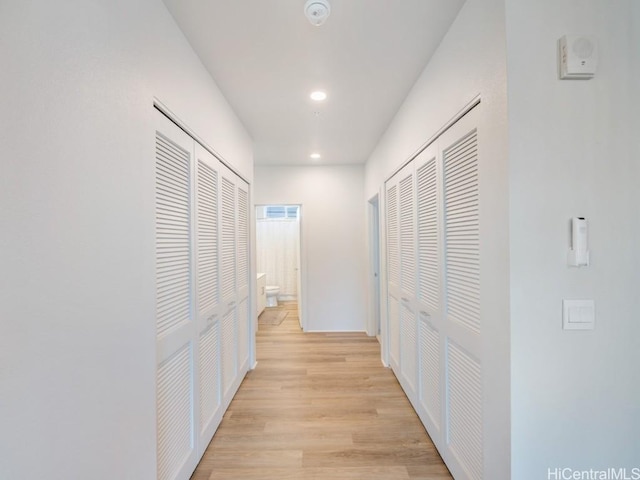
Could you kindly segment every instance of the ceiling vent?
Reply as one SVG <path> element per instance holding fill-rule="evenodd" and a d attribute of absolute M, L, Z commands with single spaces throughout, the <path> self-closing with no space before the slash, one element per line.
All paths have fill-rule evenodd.
<path fill-rule="evenodd" d="M 316 26 L 320 26 L 324 24 L 330 13 L 330 5 L 328 0 L 307 0 L 304 7 L 304 11 L 305 15 L 312 25 Z"/>

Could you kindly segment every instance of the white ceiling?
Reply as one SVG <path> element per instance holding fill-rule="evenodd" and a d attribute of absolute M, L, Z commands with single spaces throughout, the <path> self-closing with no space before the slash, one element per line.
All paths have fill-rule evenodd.
<path fill-rule="evenodd" d="M 164 0 L 169 10 L 254 140 L 254 158 L 257 165 L 359 164 L 364 163 L 461 8 L 465 0 L 331 0 L 331 14 L 323 26 L 313 27 L 303 14 L 304 0 Z M 319 105 L 308 98 L 313 89 L 324 89 L 329 97 Z M 308 157 L 313 150 L 322 153 L 322 160 L 314 162 Z"/>

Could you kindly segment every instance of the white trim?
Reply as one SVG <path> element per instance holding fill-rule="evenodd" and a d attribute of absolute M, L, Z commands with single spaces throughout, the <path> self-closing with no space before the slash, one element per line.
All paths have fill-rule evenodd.
<path fill-rule="evenodd" d="M 481 95 L 478 94 L 451 118 L 439 129 L 424 143 L 417 149 L 417 151 L 410 155 L 408 159 L 397 167 L 392 173 L 385 177 L 384 183 L 391 178 L 398 172 L 412 161 L 434 142 L 452 126 L 479 104 L 481 103 Z"/>
<path fill-rule="evenodd" d="M 366 330 L 369 336 L 375 336 L 379 335 L 378 324 L 381 318 L 380 297 L 380 271 L 381 267 L 380 252 L 380 202 L 379 195 L 377 194 L 369 199 L 367 203 L 368 229 L 368 238 L 369 256 L 368 260 L 369 292 L 368 310 Z"/>
<path fill-rule="evenodd" d="M 221 162 L 229 169 L 248 184 L 252 184 L 229 162 L 220 154 L 208 144 L 191 129 L 173 112 L 163 103 L 158 98 L 154 97 L 153 100 L 153 106 L 158 110 L 183 131 Z"/>
<path fill-rule="evenodd" d="M 307 314 L 306 310 L 307 298 L 306 294 L 307 288 L 306 274 L 307 268 L 306 255 L 306 243 L 304 239 L 304 230 L 303 203 L 259 203 L 253 205 L 253 210 L 254 220 L 253 224 L 254 230 L 258 219 L 256 213 L 256 209 L 270 205 L 287 206 L 298 206 L 299 238 L 300 255 L 298 269 L 299 267 L 298 275 L 300 279 L 300 289 L 297 293 L 297 297 L 299 316 L 299 323 L 303 332 L 307 332 Z M 284 296 L 278 296 L 279 300 L 288 301 Z M 257 246 L 257 241 L 254 245 L 254 253 Z M 287 220 L 285 219 L 275 219 L 278 220 Z M 259 219 L 262 221 L 267 219 Z M 257 271 L 257 263 L 256 268 Z"/>

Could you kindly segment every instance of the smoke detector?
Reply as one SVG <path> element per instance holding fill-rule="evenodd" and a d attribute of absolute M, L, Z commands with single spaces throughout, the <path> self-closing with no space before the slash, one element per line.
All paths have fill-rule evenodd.
<path fill-rule="evenodd" d="M 330 13 L 330 5 L 328 0 L 307 0 L 304 7 L 304 11 L 305 15 L 312 25 L 317 26 L 321 26 L 325 22 L 328 17 Z"/>

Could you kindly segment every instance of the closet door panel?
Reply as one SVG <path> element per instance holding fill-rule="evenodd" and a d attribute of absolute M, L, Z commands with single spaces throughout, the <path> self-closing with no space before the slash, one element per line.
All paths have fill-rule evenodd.
<path fill-rule="evenodd" d="M 400 372 L 400 318 L 399 314 L 400 290 L 400 268 L 399 203 L 397 176 L 386 182 L 385 190 L 386 194 L 386 221 L 387 269 L 388 275 L 387 282 L 388 286 L 387 319 L 387 332 L 390 364 L 398 376 Z"/>
<path fill-rule="evenodd" d="M 204 317 L 214 312 L 220 301 L 219 261 L 218 257 L 219 243 L 219 224 L 218 217 L 219 199 L 219 163 L 216 158 L 197 144 L 196 149 L 197 160 L 196 207 L 197 216 L 196 235 L 197 244 L 196 269 L 197 304 L 199 316 Z"/>
<path fill-rule="evenodd" d="M 451 452 L 470 479 L 479 480 L 483 478 L 483 453 L 482 390 L 481 367 L 479 361 L 463 348 L 449 339 L 447 356 L 448 360 L 448 374 L 447 397 L 448 401 L 447 418 L 447 444 Z"/>
<path fill-rule="evenodd" d="M 399 236 L 398 191 L 397 180 L 392 179 L 388 182 L 386 191 L 387 203 L 387 262 L 388 280 L 389 286 L 398 291 L 400 284 L 400 253 Z"/>
<path fill-rule="evenodd" d="M 400 295 L 401 299 L 400 308 L 400 363 L 401 377 L 404 383 L 406 394 L 414 404 L 417 396 L 417 365 L 418 361 L 417 348 L 417 335 L 416 266 L 416 225 L 415 176 L 414 163 L 412 162 L 398 172 L 399 211 L 400 279 Z"/>
<path fill-rule="evenodd" d="M 388 329 L 386 335 L 391 366 L 455 478 L 479 480 L 483 478 L 483 401 L 481 296 L 481 253 L 478 112 L 477 106 L 447 129 L 441 136 L 385 183 Z"/>
<path fill-rule="evenodd" d="M 478 107 L 470 112 L 448 130 L 440 139 L 442 159 L 444 283 L 444 345 L 445 410 L 445 425 L 446 451 L 444 457 L 455 475 L 461 478 L 479 480 L 483 478 L 483 409 L 481 327 L 480 290 L 480 197 L 478 131 L 477 127 Z"/>
<path fill-rule="evenodd" d="M 432 437 L 440 433 L 441 417 L 441 373 L 443 362 L 441 362 L 441 345 L 440 333 L 430 321 L 430 316 L 421 313 L 419 325 L 419 348 L 420 370 L 420 405 L 428 417 L 430 424 L 428 429 Z"/>
<path fill-rule="evenodd" d="M 222 302 L 226 304 L 235 300 L 237 283 L 236 282 L 236 211 L 235 175 L 226 168 L 222 168 L 220 207 L 221 245 L 221 284 Z"/>
<path fill-rule="evenodd" d="M 415 318 L 416 308 L 415 296 L 416 276 L 415 241 L 415 183 L 413 165 L 408 164 L 385 183 L 386 197 L 387 255 L 388 327 L 389 349 L 391 364 L 399 378 L 414 378 L 417 364 L 417 352 L 415 347 L 401 354 L 405 346 L 414 345 L 416 338 L 416 322 Z M 415 380 L 405 384 L 412 390 L 412 397 L 416 382 Z"/>
<path fill-rule="evenodd" d="M 410 299 L 415 296 L 416 272 L 415 243 L 415 224 L 414 219 L 415 215 L 414 186 L 414 178 L 412 169 L 403 169 L 399 183 L 399 206 L 400 260 L 401 267 L 400 272 L 400 287 L 404 298 Z"/>
<path fill-rule="evenodd" d="M 248 185 L 242 180 L 237 177 L 237 274 L 237 288 L 240 299 L 244 299 L 248 294 L 249 276 L 249 200 Z"/>
<path fill-rule="evenodd" d="M 400 300 L 391 293 L 388 296 L 388 319 L 389 325 L 388 334 L 389 360 L 392 368 L 399 376 L 400 358 Z"/>
<path fill-rule="evenodd" d="M 158 458 L 158 479 L 182 479 L 189 469 L 195 468 L 194 461 L 197 463 L 194 450 L 194 428 L 191 412 L 193 404 L 193 388 L 191 368 L 193 351 L 191 345 L 187 343 L 158 365 L 157 380 Z"/>
<path fill-rule="evenodd" d="M 238 367 L 242 374 L 242 370 L 248 368 L 249 352 L 249 321 L 250 317 L 249 306 L 249 300 L 247 296 L 244 299 L 240 301 L 237 309 L 238 313 Z"/>
<path fill-rule="evenodd" d="M 436 315 L 440 313 L 440 273 L 441 267 L 439 229 L 439 214 L 440 206 L 438 200 L 437 184 L 436 149 L 430 148 L 422 154 L 420 159 L 423 163 L 418 165 L 416 172 L 417 182 L 416 202 L 417 206 L 417 247 L 419 278 L 418 283 L 418 298 L 422 305 L 429 315 Z"/>
<path fill-rule="evenodd" d="M 405 383 L 405 390 L 411 401 L 414 401 L 416 389 L 417 377 L 417 322 L 415 313 L 407 302 L 402 301 L 400 307 L 400 314 L 401 334 L 400 343 L 401 347 L 400 354 L 400 362 L 403 379 Z"/>
<path fill-rule="evenodd" d="M 236 175 L 225 166 L 221 166 L 220 203 L 220 216 L 221 238 L 220 252 L 221 264 L 221 289 L 223 313 L 222 322 L 222 335 L 221 340 L 223 392 L 224 405 L 230 402 L 238 371 L 237 301 L 237 209 L 236 186 Z"/>
<path fill-rule="evenodd" d="M 443 304 L 442 293 L 443 275 L 442 232 L 441 226 L 442 204 L 440 183 L 441 173 L 440 163 L 441 159 L 437 141 L 421 153 L 416 159 L 416 203 L 418 284 L 417 293 L 419 308 L 418 344 L 419 382 L 419 413 L 437 447 L 442 445 L 442 410 L 444 385 L 444 360 L 445 346 L 442 333 Z"/>
<path fill-rule="evenodd" d="M 238 369 L 244 369 L 248 368 L 249 351 L 250 340 L 249 336 L 251 331 L 250 324 L 252 320 L 252 315 L 250 315 L 249 278 L 249 222 L 250 218 L 249 211 L 249 185 L 240 178 L 236 178 L 237 200 L 237 295 L 238 308 L 237 310 L 238 320 Z"/>
<path fill-rule="evenodd" d="M 196 217 L 195 235 L 196 239 L 195 254 L 196 302 L 198 341 L 198 360 L 197 364 L 199 409 L 199 454 L 201 455 L 214 434 L 222 415 L 220 392 L 221 388 L 220 347 L 220 306 L 219 237 L 219 175 L 220 163 L 213 155 L 196 143 L 195 147 L 196 163 L 196 192 L 195 199 Z"/>
<path fill-rule="evenodd" d="M 229 396 L 232 392 L 231 390 L 235 383 L 238 370 L 237 365 L 237 337 L 236 314 L 236 307 L 232 305 L 222 318 L 222 341 L 221 350 L 223 389 L 223 393 L 225 402 L 229 400 Z"/>
<path fill-rule="evenodd" d="M 197 456 L 194 446 L 196 442 L 196 418 L 190 413 L 198 407 L 193 394 L 196 383 L 193 368 L 196 331 L 192 316 L 193 286 L 192 230 L 193 226 L 192 197 L 192 164 L 193 140 L 163 116 L 157 115 L 156 120 L 155 186 L 156 234 L 157 385 L 157 456 L 158 478 L 170 480 L 182 478 L 190 474 L 197 463 Z"/>
<path fill-rule="evenodd" d="M 445 223 L 445 236 L 446 292 L 447 314 L 450 321 L 458 322 L 475 332 L 480 333 L 480 313 L 479 210 L 477 134 L 474 128 L 445 149 L 443 153 L 444 177 Z"/>
<path fill-rule="evenodd" d="M 200 335 L 199 340 L 199 360 L 198 364 L 200 391 L 200 423 L 201 445 L 206 446 L 210 440 L 214 432 L 221 414 L 220 410 L 221 402 L 220 333 L 220 323 L 217 321 L 208 326 Z"/>
<path fill-rule="evenodd" d="M 249 185 L 241 179 L 164 115 L 158 112 L 156 118 L 155 183 L 157 328 L 157 478 L 164 480 L 180 480 L 189 478 L 216 430 L 247 369 L 251 343 L 249 262 Z"/>

